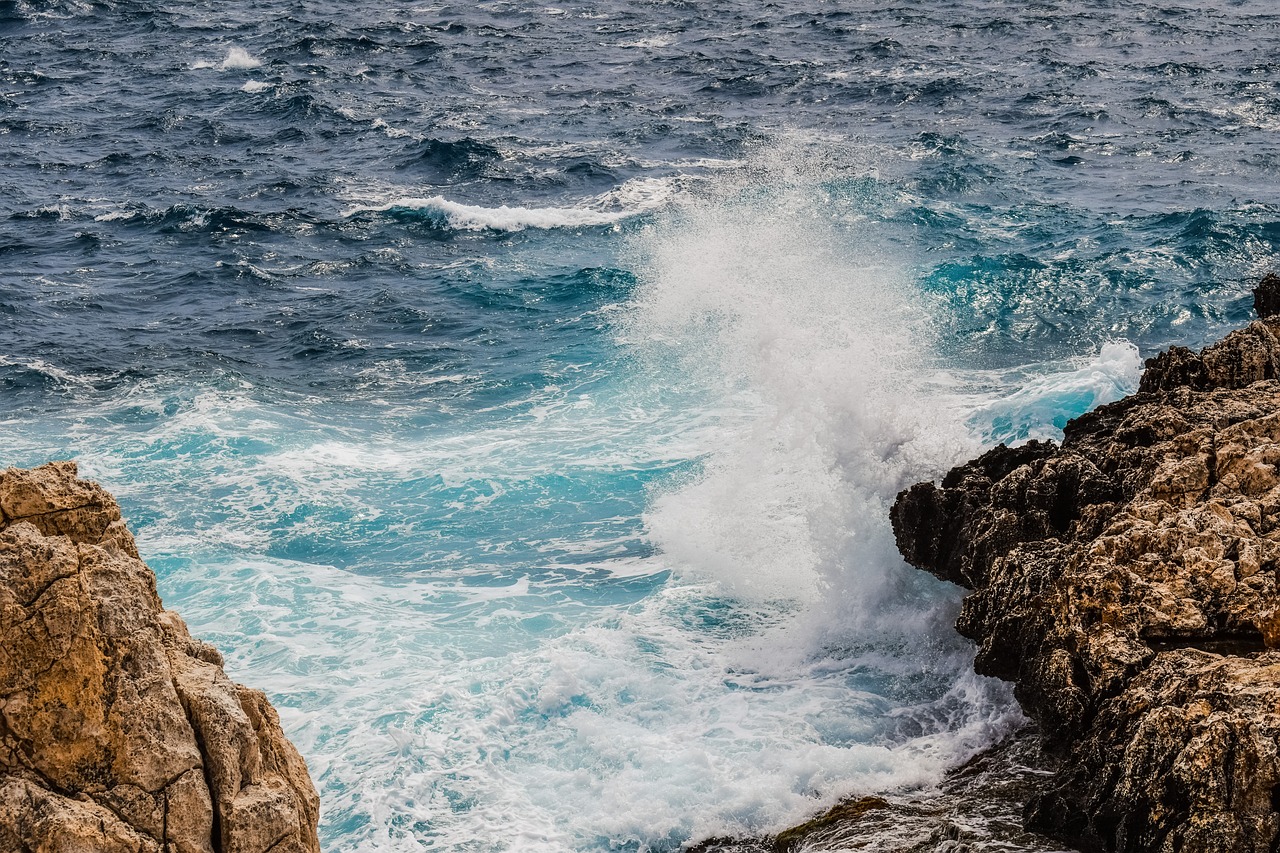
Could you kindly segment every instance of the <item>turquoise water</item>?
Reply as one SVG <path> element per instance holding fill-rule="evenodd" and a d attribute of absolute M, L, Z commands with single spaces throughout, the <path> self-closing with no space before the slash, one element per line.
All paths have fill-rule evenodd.
<path fill-rule="evenodd" d="M 9 179 L 0 190 L 0 459 L 12 465 L 71 457 L 119 496 L 167 604 L 224 651 L 233 677 L 268 691 L 321 790 L 325 850 L 671 850 L 708 835 L 775 831 L 844 796 L 926 785 L 1021 723 L 1006 686 L 971 675 L 971 648 L 951 631 L 959 593 L 902 564 L 885 517 L 896 492 L 998 441 L 1056 436 L 1067 419 L 1135 388 L 1142 358 L 1173 342 L 1199 346 L 1249 316 L 1249 285 L 1277 254 L 1275 24 L 1264 3 L 1188 8 L 1140 3 L 898 6 L 440 5 L 361 10 L 331 4 L 255 3 L 233 11 L 127 3 L 0 4 L 0 137 Z"/>

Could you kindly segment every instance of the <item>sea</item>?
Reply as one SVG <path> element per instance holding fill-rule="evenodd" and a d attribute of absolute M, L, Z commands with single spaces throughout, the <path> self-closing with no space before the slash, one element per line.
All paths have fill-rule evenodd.
<path fill-rule="evenodd" d="M 673 851 L 708 837 L 765 837 L 849 797 L 935 791 L 948 772 L 1025 725 L 1009 685 L 972 673 L 973 646 L 952 629 L 962 592 L 904 564 L 886 517 L 896 493 L 998 443 L 1058 437 L 1067 419 L 1135 390 L 1143 359 L 1174 343 L 1198 348 L 1251 318 L 1251 285 L 1280 261 L 1280 17 L 1272 0 L 483 0 L 471 3 L 311 0 L 0 0 L 0 465 L 28 466 L 68 457 L 117 495 L 167 605 L 225 653 L 231 676 L 268 693 L 319 788 L 326 853 Z"/>

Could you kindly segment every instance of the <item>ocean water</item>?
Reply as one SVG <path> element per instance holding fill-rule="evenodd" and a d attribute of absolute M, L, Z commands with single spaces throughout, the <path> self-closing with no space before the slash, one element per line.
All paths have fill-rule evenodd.
<path fill-rule="evenodd" d="M 849 795 L 922 789 L 1022 724 L 1007 686 L 971 674 L 972 648 L 951 630 L 960 592 L 902 564 L 886 515 L 895 493 L 997 442 L 1056 436 L 1068 418 L 1134 390 L 1143 358 L 1172 343 L 1200 346 L 1249 318 L 1251 281 L 1275 264 L 1280 236 L 1280 20 L 1265 0 L 1058 2 L 522 2 L 358 4 L 288 0 L 217 5 L 126 0 L 1 0 L 0 18 L 0 463 L 25 466 L 68 456 L 119 496 L 168 605 L 225 652 L 232 677 L 267 690 L 320 789 L 325 851 L 672 851 L 706 836 L 776 832 Z"/>

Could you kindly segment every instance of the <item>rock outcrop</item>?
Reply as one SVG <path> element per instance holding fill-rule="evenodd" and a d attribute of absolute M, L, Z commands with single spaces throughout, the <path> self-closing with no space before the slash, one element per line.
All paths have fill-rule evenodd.
<path fill-rule="evenodd" d="M 212 647 L 191 637 L 178 614 L 163 609 L 151 570 L 142 562 L 114 499 L 98 485 L 78 479 L 75 463 L 61 462 L 30 470 L 9 469 L 0 474 L 0 851 L 62 853 L 300 853 L 317 850 L 318 799 L 302 758 L 282 733 L 276 713 L 263 694 L 231 682 L 223 672 L 221 655 Z"/>
<path fill-rule="evenodd" d="M 708 838 L 686 847 L 684 853 L 809 853 L 856 850 L 883 853 L 1064 853 L 1061 844 L 1025 829 L 1021 817 L 1022 805 L 1045 776 L 1033 730 L 1028 728 L 954 769 L 936 786 L 852 798 L 772 836 L 756 838 Z"/>
<path fill-rule="evenodd" d="M 1199 353 L 1176 347 L 1148 361 L 1138 393 L 1073 420 L 1061 441 L 996 448 L 947 474 L 940 484 L 921 483 L 900 494 L 891 514 L 899 548 L 910 563 L 972 590 L 964 601 L 957 629 L 978 643 L 977 671 L 1014 682 L 1018 699 L 1058 761 L 1053 781 L 1027 804 L 1027 826 L 1087 850 L 1181 853 L 1272 853 L 1280 848 L 1280 320 L 1280 280 L 1270 275 L 1256 293 L 1260 319 Z"/>

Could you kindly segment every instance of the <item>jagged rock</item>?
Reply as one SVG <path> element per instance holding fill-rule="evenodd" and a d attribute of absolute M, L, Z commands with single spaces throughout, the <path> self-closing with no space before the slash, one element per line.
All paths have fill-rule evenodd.
<path fill-rule="evenodd" d="M 224 674 L 217 650 L 191 637 L 180 617 L 162 607 L 151 570 L 142 562 L 115 500 L 97 484 L 78 479 L 75 463 L 58 462 L 30 470 L 9 469 L 0 474 L 0 850 L 51 853 L 309 853 L 317 850 L 318 799 L 302 758 L 284 736 L 275 713 L 263 694 L 232 683 Z"/>
<path fill-rule="evenodd" d="M 1268 273 L 1253 290 L 1255 311 L 1260 318 L 1266 319 L 1280 313 L 1280 276 L 1274 273 Z"/>
<path fill-rule="evenodd" d="M 950 772 L 938 786 L 848 799 L 798 825 L 770 837 L 749 839 L 711 838 L 684 848 L 685 853 L 774 853 L 863 850 L 879 853 L 991 853 L 995 851 L 1018 851 L 1022 853 L 1064 853 L 1060 844 L 1024 829 L 1020 812 L 1029 792 L 1036 790 L 1046 771 L 1031 766 L 1038 751 L 1033 731 L 1026 730 L 982 753 Z"/>
<path fill-rule="evenodd" d="M 1260 380 L 1280 378 L 1280 344 L 1275 327 L 1264 321 L 1255 321 L 1244 329 L 1234 331 L 1221 341 L 1196 354 L 1185 348 L 1175 346 L 1147 361 L 1139 392 L 1169 391 L 1178 389 L 1205 390 L 1216 388 L 1242 388 Z"/>
<path fill-rule="evenodd" d="M 1268 853 L 1280 848 L 1280 386 L 1280 327 L 1260 320 L 1196 354 L 1178 347 L 1149 360 L 1139 393 L 1076 419 L 1066 426 L 1061 446 L 1045 443 L 995 450 L 950 472 L 940 486 L 922 482 L 900 495 L 891 515 L 899 547 L 910 563 L 969 589 L 956 627 L 979 644 L 977 671 L 1014 682 L 1018 700 L 1044 733 L 1044 746 L 1061 761 L 1051 785 L 1027 806 L 1028 826 L 1086 849 L 1172 853 Z"/>

